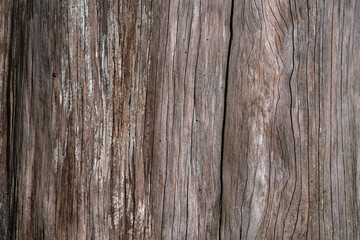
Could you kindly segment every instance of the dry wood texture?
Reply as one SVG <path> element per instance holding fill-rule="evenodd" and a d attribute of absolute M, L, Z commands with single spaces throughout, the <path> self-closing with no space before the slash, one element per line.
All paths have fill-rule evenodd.
<path fill-rule="evenodd" d="M 241 239 L 360 239 L 360 66 L 360 1 L 354 0 L 130 0 L 0 0 L 0 239 Z"/>

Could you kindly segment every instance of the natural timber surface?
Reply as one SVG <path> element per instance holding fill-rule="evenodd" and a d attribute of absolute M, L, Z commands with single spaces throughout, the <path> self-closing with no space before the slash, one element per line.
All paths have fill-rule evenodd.
<path fill-rule="evenodd" d="M 46 0 L 0 0 L 0 239 L 214 239 L 360 239 L 360 0 Z"/>

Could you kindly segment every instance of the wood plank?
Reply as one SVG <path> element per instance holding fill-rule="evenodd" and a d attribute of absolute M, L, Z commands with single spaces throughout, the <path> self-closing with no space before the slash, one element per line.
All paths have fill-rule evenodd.
<path fill-rule="evenodd" d="M 358 119 L 360 115 L 359 108 L 359 71 L 355 63 L 359 55 L 355 49 L 360 43 L 358 27 L 359 17 L 359 5 L 357 1 L 235 1 L 233 21 L 233 39 L 231 47 L 224 141 L 222 239 L 301 239 L 305 238 L 320 239 L 359 239 L 359 156 L 359 136 Z"/>
<path fill-rule="evenodd" d="M 2 158 L 2 166 L 7 161 L 10 169 L 9 186 L 11 199 L 1 198 L 10 204 L 10 237 L 14 239 L 104 239 L 215 238 L 219 236 L 221 140 L 222 136 L 225 76 L 227 63 L 227 46 L 229 39 L 229 18 L 230 2 L 172 1 L 102 1 L 74 0 L 58 1 L 22 0 L 14 2 L 11 34 L 12 38 L 10 85 L 4 85 L 15 102 L 4 102 L 9 99 L 4 90 L 2 106 L 9 106 L 11 110 L 2 123 L 6 126 L 6 120 L 10 119 L 8 147 L 2 151 L 10 151 L 7 157 Z"/>

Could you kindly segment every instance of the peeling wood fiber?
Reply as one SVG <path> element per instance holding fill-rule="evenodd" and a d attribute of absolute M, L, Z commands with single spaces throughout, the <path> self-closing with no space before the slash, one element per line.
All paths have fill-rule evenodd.
<path fill-rule="evenodd" d="M 360 2 L 355 0 L 306 1 L 302 0 L 84 0 L 0 0 L 0 239 L 305 239 L 360 239 L 360 73 L 358 64 L 360 41 Z"/>

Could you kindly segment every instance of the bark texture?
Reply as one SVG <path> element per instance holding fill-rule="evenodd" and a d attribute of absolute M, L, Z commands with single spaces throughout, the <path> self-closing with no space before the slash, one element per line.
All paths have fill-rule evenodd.
<path fill-rule="evenodd" d="M 360 2 L 356 0 L 306 1 L 302 0 L 77 0 L 0 0 L 0 239 L 313 239 L 360 239 L 360 69 L 358 65 L 360 41 Z"/>

